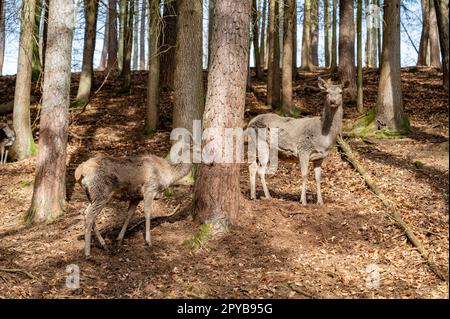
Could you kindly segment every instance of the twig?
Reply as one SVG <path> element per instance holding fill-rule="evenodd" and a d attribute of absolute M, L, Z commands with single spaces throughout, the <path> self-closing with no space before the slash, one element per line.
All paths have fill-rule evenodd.
<path fill-rule="evenodd" d="M 171 214 L 163 216 L 155 216 L 155 218 L 157 217 L 161 217 L 165 218 L 172 217 L 179 209 L 181 205 L 182 204 L 178 204 L 174 210 L 173 210 Z M 128 232 L 131 231 L 145 222 L 145 219 L 143 219 L 131 227 L 127 230 Z"/>
<path fill-rule="evenodd" d="M 29 278 L 32 279 L 36 279 L 35 277 L 28 272 L 22 269 L 12 268 L 11 269 L 7 268 L 0 268 L 0 271 L 4 272 L 13 273 L 21 273 L 25 275 Z"/>
<path fill-rule="evenodd" d="M 431 260 L 430 255 L 420 241 L 415 235 L 412 230 L 404 220 L 398 211 L 396 205 L 382 193 L 379 187 L 366 170 L 358 161 L 356 157 L 353 153 L 350 146 L 340 137 L 338 137 L 337 142 L 346 155 L 346 158 L 363 177 L 366 183 L 373 192 L 381 200 L 388 210 L 388 214 L 398 225 L 402 229 L 409 240 L 417 249 L 434 273 L 442 280 L 448 282 L 448 276 L 444 274 L 440 267 Z"/>

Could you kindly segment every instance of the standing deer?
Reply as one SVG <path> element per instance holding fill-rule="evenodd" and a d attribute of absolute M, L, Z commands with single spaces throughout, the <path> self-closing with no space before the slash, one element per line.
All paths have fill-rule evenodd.
<path fill-rule="evenodd" d="M 0 123 L 0 164 L 5 164 L 7 159 L 8 153 L 8 149 L 5 147 L 9 147 L 12 146 L 15 141 L 15 132 L 13 128 L 9 125 L 4 123 Z"/>
<path fill-rule="evenodd" d="M 296 157 L 299 159 L 302 177 L 302 184 L 301 201 L 304 206 L 307 202 L 306 197 L 306 189 L 308 173 L 308 165 L 310 161 L 313 163 L 315 178 L 317 187 L 317 204 L 322 205 L 323 203 L 320 186 L 321 172 L 321 165 L 331 149 L 335 144 L 337 136 L 340 132 L 342 127 L 343 108 L 342 101 L 342 94 L 343 84 L 336 85 L 325 81 L 319 77 L 319 88 L 326 92 L 326 98 L 321 116 L 297 119 L 282 117 L 275 114 L 266 114 L 258 115 L 249 122 L 247 129 L 251 128 L 255 129 L 262 128 L 278 128 L 278 154 L 287 157 Z M 267 154 L 258 154 L 258 157 L 249 165 L 250 185 L 250 195 L 251 199 L 255 199 L 256 174 L 259 173 L 266 199 L 271 197 L 265 181 L 265 175 L 267 172 Z"/>

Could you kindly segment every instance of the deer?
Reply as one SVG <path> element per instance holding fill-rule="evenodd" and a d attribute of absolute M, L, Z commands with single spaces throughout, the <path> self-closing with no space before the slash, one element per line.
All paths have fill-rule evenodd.
<path fill-rule="evenodd" d="M 313 163 L 317 192 L 317 205 L 323 205 L 323 201 L 320 184 L 321 180 L 321 166 L 323 162 L 336 142 L 337 137 L 340 133 L 342 128 L 343 108 L 342 91 L 345 85 L 339 84 L 333 84 L 330 80 L 326 81 L 319 77 L 318 82 L 319 88 L 326 93 L 326 97 L 321 116 L 302 118 L 297 119 L 289 117 L 283 117 L 272 113 L 259 115 L 253 118 L 247 125 L 247 131 L 251 128 L 256 129 L 261 128 L 265 129 L 278 128 L 278 154 L 288 159 L 296 158 L 299 160 L 302 178 L 301 203 L 307 205 L 306 190 L 308 174 L 309 162 Z M 271 198 L 265 179 L 265 174 L 270 171 L 267 169 L 268 155 L 258 153 L 258 157 L 253 158 L 249 166 L 250 186 L 250 198 L 255 200 L 256 175 L 259 174 L 262 184 L 265 198 Z"/>
<path fill-rule="evenodd" d="M 7 159 L 8 153 L 8 149 L 5 147 L 9 147 L 12 146 L 15 141 L 16 136 L 13 127 L 8 124 L 4 123 L 0 123 L 0 164 L 5 164 Z"/>
<path fill-rule="evenodd" d="M 191 171 L 192 164 L 163 158 L 153 155 L 141 156 L 115 157 L 102 156 L 91 158 L 79 165 L 75 171 L 75 178 L 85 192 L 90 203 L 85 212 L 85 256 L 90 257 L 91 235 L 92 229 L 102 247 L 107 250 L 106 244 L 96 226 L 95 219 L 109 201 L 113 198 L 129 202 L 127 215 L 117 239 L 120 246 L 130 221 L 133 216 L 140 201 L 144 201 L 145 225 L 145 241 L 151 247 L 150 226 L 150 220 L 153 201 L 158 194 L 184 177 Z"/>

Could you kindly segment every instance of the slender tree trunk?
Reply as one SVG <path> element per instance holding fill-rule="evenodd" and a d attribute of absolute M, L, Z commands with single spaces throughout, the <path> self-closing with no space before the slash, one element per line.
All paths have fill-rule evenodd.
<path fill-rule="evenodd" d="M 434 0 L 434 4 L 436 9 L 436 13 L 438 25 L 442 59 L 443 81 L 444 86 L 448 91 L 449 85 L 449 19 L 448 0 Z"/>
<path fill-rule="evenodd" d="M 174 85 L 175 88 L 174 93 L 173 128 L 183 127 L 192 131 L 193 120 L 202 120 L 204 105 L 203 78 L 202 57 L 202 35 L 203 1 L 199 0 L 192 1 L 188 0 L 177 0 L 179 10 L 176 54 Z"/>
<path fill-rule="evenodd" d="M 45 72 L 45 68 L 46 60 L 45 61 L 46 55 L 47 45 L 48 33 L 48 29 L 49 9 L 49 0 L 45 0 L 43 8 L 44 12 L 43 32 L 42 47 L 41 51 L 42 61 L 42 72 Z"/>
<path fill-rule="evenodd" d="M 281 77 L 280 70 L 280 38 L 279 40 L 280 32 L 280 2 L 276 1 L 275 5 L 275 9 L 274 20 L 275 18 L 274 33 L 273 35 L 274 37 L 273 58 L 272 63 L 273 74 L 272 81 L 272 101 L 271 106 L 274 108 L 279 108 L 281 105 L 281 100 L 280 81 Z"/>
<path fill-rule="evenodd" d="M 2 76 L 3 72 L 4 57 L 5 47 L 5 2 L 4 0 L 0 0 L 0 76 Z"/>
<path fill-rule="evenodd" d="M 292 39 L 293 45 L 292 56 L 293 54 L 292 61 L 292 70 L 293 80 L 295 80 L 297 76 L 297 23 L 298 19 L 297 14 L 297 7 L 296 0 L 293 1 L 294 9 L 293 7 L 294 12 L 293 21 L 293 35 Z"/>
<path fill-rule="evenodd" d="M 124 56 L 123 65 L 121 76 L 122 80 L 122 91 L 129 91 L 131 84 L 131 67 L 132 45 L 133 30 L 134 8 L 134 0 L 129 0 L 129 5 L 127 9 L 127 16 L 125 21 L 127 22 L 127 28 L 125 32 Z"/>
<path fill-rule="evenodd" d="M 146 14 L 147 6 L 147 1 L 149 0 L 142 0 L 141 12 L 140 25 L 140 36 L 139 40 L 140 42 L 139 46 L 140 50 L 140 55 L 139 68 L 140 70 L 144 70 L 146 69 L 145 60 L 145 38 L 146 30 L 145 25 L 147 13 Z"/>
<path fill-rule="evenodd" d="M 285 0 L 284 7 L 284 32 L 282 68 L 282 111 L 289 114 L 292 110 L 293 105 L 292 101 L 293 87 L 292 83 L 293 79 L 292 73 L 293 51 L 293 46 L 294 12 L 294 0 Z"/>
<path fill-rule="evenodd" d="M 72 44 L 75 15 L 75 6 L 73 0 L 51 0 L 49 10 L 48 35 L 49 39 L 53 39 L 52 44 L 48 46 L 46 59 L 47 63 L 44 76 L 43 99 L 40 125 L 39 150 L 36 167 L 36 175 L 31 206 L 27 215 L 27 222 L 51 222 L 63 214 L 65 207 L 66 185 L 65 181 L 66 167 L 66 154 L 68 123 L 68 114 L 70 87 Z"/>
<path fill-rule="evenodd" d="M 18 63 L 15 90 L 13 114 L 13 124 L 16 135 L 16 139 L 11 150 L 11 157 L 21 160 L 29 157 L 35 154 L 35 146 L 32 135 L 30 119 L 30 100 L 32 73 L 33 40 L 35 17 L 35 6 L 36 2 L 33 0 L 23 2 L 22 6 L 21 25 Z"/>
<path fill-rule="evenodd" d="M 261 31 L 260 48 L 260 60 L 261 66 L 259 67 L 263 70 L 265 69 L 267 64 L 266 53 L 266 31 L 267 25 L 266 21 L 267 13 L 267 4 L 268 0 L 260 0 L 263 4 L 261 13 L 262 15 Z"/>
<path fill-rule="evenodd" d="M 96 33 L 96 29 L 98 6 L 98 0 L 84 0 L 85 26 L 84 46 L 83 53 L 83 60 L 82 71 L 80 76 L 80 80 L 76 100 L 81 103 L 86 104 L 89 100 L 92 86 L 93 70 L 93 59 L 95 47 Z"/>
<path fill-rule="evenodd" d="M 259 38 L 259 14 L 257 6 L 257 2 L 256 0 L 252 0 L 252 37 L 254 57 L 255 69 L 256 77 L 258 80 L 262 80 L 263 75 L 262 75 L 260 59 Z"/>
<path fill-rule="evenodd" d="M 106 17 L 104 26 L 104 30 L 103 43 L 101 57 L 100 62 L 98 67 L 98 71 L 104 71 L 106 67 L 107 61 L 108 48 L 109 44 L 108 45 L 109 35 L 109 10 L 110 12 L 108 5 L 106 8 Z"/>
<path fill-rule="evenodd" d="M 329 68 L 331 61 L 331 46 L 330 39 L 331 41 L 330 34 L 330 23 L 329 4 L 329 0 L 324 0 L 324 50 L 325 66 Z"/>
<path fill-rule="evenodd" d="M 432 67 L 441 68 L 440 55 L 439 40 L 439 36 L 437 23 L 435 7 L 433 3 L 433 0 L 430 0 L 430 16 L 429 20 L 430 24 L 429 38 L 430 48 L 430 64 Z"/>
<path fill-rule="evenodd" d="M 429 30 L 430 4 L 430 0 L 422 0 L 422 29 L 420 41 L 419 46 L 418 58 L 417 62 L 417 66 L 423 66 L 427 65 L 427 57 L 429 38 Z"/>
<path fill-rule="evenodd" d="M 118 51 L 118 69 L 120 73 L 122 73 L 124 56 L 125 40 L 126 19 L 127 13 L 128 3 L 127 5 L 128 0 L 119 0 L 119 30 Z"/>
<path fill-rule="evenodd" d="M 251 10 L 251 0 L 222 0 L 216 2 L 216 13 L 212 35 L 212 51 L 214 55 L 211 65 L 205 111 L 203 119 L 204 127 L 214 127 L 220 130 L 221 137 L 225 137 L 223 129 L 228 128 L 241 128 L 243 124 L 245 99 L 245 89 L 247 73 L 248 45 Z M 230 224 L 236 224 L 239 211 L 239 205 L 240 189 L 239 185 L 240 167 L 239 163 L 226 164 L 222 162 L 209 164 L 200 164 L 194 190 L 194 215 L 198 221 L 209 225 L 213 235 L 219 233 L 225 232 Z M 204 140 L 205 144 L 211 145 L 211 154 L 216 155 L 224 151 L 223 145 L 214 142 L 212 136 Z"/>
<path fill-rule="evenodd" d="M 378 24 L 377 31 L 377 41 L 378 49 L 377 47 L 378 57 L 378 67 L 381 68 L 382 60 L 381 62 L 382 54 L 382 41 L 381 37 L 382 29 L 382 19 L 381 21 L 382 13 L 382 9 L 380 5 L 380 0 L 376 0 L 377 4 L 377 26 Z"/>
<path fill-rule="evenodd" d="M 174 81 L 175 59 L 175 51 L 177 30 L 178 10 L 176 0 L 165 0 L 163 21 L 162 28 L 162 35 L 160 39 L 161 53 L 160 82 L 161 88 L 172 90 Z"/>
<path fill-rule="evenodd" d="M 371 59 L 370 63 L 371 67 L 376 67 L 377 65 L 377 60 L 378 56 L 377 51 L 378 45 L 377 32 L 377 28 L 378 30 L 377 23 L 379 26 L 379 23 L 377 15 L 379 15 L 378 11 L 379 9 L 375 7 L 375 0 L 370 0 L 371 2 L 371 33 L 371 46 L 370 50 L 371 54 Z"/>
<path fill-rule="evenodd" d="M 145 129 L 148 133 L 156 129 L 159 122 L 159 85 L 160 63 L 160 50 L 159 46 L 162 26 L 161 27 L 162 20 L 159 9 L 161 0 L 149 0 L 149 12 L 150 16 L 149 21 L 149 55 L 148 59 L 149 67 L 148 90 L 147 103 L 147 109 L 145 123 Z"/>
<path fill-rule="evenodd" d="M 333 7 L 332 10 L 332 33 L 331 54 L 330 70 L 334 73 L 337 71 L 337 0 L 332 0 Z"/>
<path fill-rule="evenodd" d="M 304 18 L 303 29 L 302 50 L 302 54 L 301 69 L 307 71 L 311 70 L 312 66 L 311 55 L 311 0 L 304 0 Z"/>
<path fill-rule="evenodd" d="M 384 26 L 383 35 L 382 64 L 378 92 L 377 109 L 377 113 L 376 117 L 379 128 L 393 130 L 404 133 L 408 130 L 408 122 L 403 111 L 403 104 L 401 83 L 400 70 L 400 0 L 385 0 L 384 3 L 383 26 Z"/>
<path fill-rule="evenodd" d="M 107 67 L 106 71 L 108 72 L 112 69 L 119 70 L 118 61 L 118 50 L 117 27 L 117 0 L 109 0 L 108 3 L 109 14 L 108 17 L 109 30 L 108 35 L 108 50 Z"/>
<path fill-rule="evenodd" d="M 42 11 L 42 0 L 35 0 L 36 3 L 35 8 L 34 19 L 35 19 L 33 35 L 33 46 L 32 69 L 32 80 L 36 80 L 38 79 L 41 72 L 41 61 L 39 51 L 39 45 L 38 41 L 39 37 L 39 30 Z"/>
<path fill-rule="evenodd" d="M 366 67 L 370 68 L 374 66 L 371 65 L 372 58 L 371 54 L 373 53 L 371 52 L 372 46 L 372 40 L 373 42 L 371 31 L 371 13 L 370 0 L 364 0 L 365 14 L 366 37 L 365 48 L 365 63 Z"/>
<path fill-rule="evenodd" d="M 311 40 L 310 49 L 311 61 L 314 66 L 318 66 L 319 65 L 318 58 L 318 46 L 319 36 L 318 31 L 319 33 L 318 26 L 319 21 L 318 8 L 318 1 L 320 0 L 310 0 L 311 2 L 311 24 L 310 33 L 311 31 L 310 42 Z"/>
<path fill-rule="evenodd" d="M 355 36 L 354 13 L 354 4 L 353 0 L 340 0 L 339 4 L 340 8 L 339 12 L 340 16 L 339 27 L 339 76 L 340 82 L 347 85 L 345 97 L 347 101 L 352 103 L 356 102 L 357 94 L 356 81 L 355 58 L 354 50 L 355 48 Z"/>
<path fill-rule="evenodd" d="M 138 66 L 139 42 L 139 14 L 138 16 L 139 10 L 139 0 L 134 0 L 134 11 L 133 40 L 133 63 L 132 65 L 134 70 L 138 70 Z"/>
<path fill-rule="evenodd" d="M 208 0 L 208 71 L 209 71 L 212 58 L 211 45 L 212 32 L 214 23 L 215 7 L 215 1 L 217 0 Z"/>
<path fill-rule="evenodd" d="M 274 82 L 279 82 L 279 59 L 277 58 L 279 54 L 278 27 L 277 17 L 278 17 L 277 11 L 278 11 L 277 0 L 269 0 L 269 10 L 268 35 L 269 39 L 268 56 L 268 65 L 267 88 L 267 105 L 274 106 L 279 100 L 279 93 L 274 88 Z"/>
<path fill-rule="evenodd" d="M 363 83 L 362 60 L 362 4 L 362 0 L 358 0 L 357 3 L 357 109 L 359 113 L 364 113 L 363 96 Z"/>

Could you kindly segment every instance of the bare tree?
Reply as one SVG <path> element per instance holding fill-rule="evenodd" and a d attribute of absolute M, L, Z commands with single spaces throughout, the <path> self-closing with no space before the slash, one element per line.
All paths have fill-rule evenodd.
<path fill-rule="evenodd" d="M 284 112 L 289 114 L 292 110 L 293 104 L 292 98 L 293 90 L 293 77 L 292 73 L 293 69 L 292 65 L 293 61 L 293 40 L 294 18 L 294 11 L 295 9 L 294 0 L 284 0 L 284 31 L 283 48 L 282 71 L 282 109 Z"/>
<path fill-rule="evenodd" d="M 107 69 L 105 70 L 109 71 L 112 69 L 118 69 L 118 50 L 117 27 L 117 0 L 108 0 L 108 25 L 109 23 L 108 30 L 109 30 L 108 35 L 108 48 Z"/>
<path fill-rule="evenodd" d="M 310 34 L 311 32 L 310 39 L 311 42 L 310 47 L 311 63 L 315 66 L 319 66 L 318 57 L 319 34 L 318 23 L 319 25 L 319 17 L 318 4 L 319 0 L 310 0 L 311 2 L 311 9 L 310 14 L 311 18 Z"/>
<path fill-rule="evenodd" d="M 281 98 L 280 93 L 280 57 L 279 26 L 279 2 L 276 0 L 269 0 L 269 32 L 268 65 L 267 88 L 267 104 L 275 108 L 279 107 Z"/>
<path fill-rule="evenodd" d="M 125 32 L 124 53 L 122 67 L 122 71 L 120 75 L 122 79 L 122 91 L 129 91 L 131 84 L 131 66 L 132 44 L 133 30 L 134 8 L 134 0 L 128 0 L 128 6 L 126 10 L 126 14 L 125 21 L 127 25 Z"/>
<path fill-rule="evenodd" d="M 330 16 L 329 9 L 330 5 L 329 0 L 325 0 L 323 1 L 324 5 L 324 50 L 325 66 L 329 68 L 331 61 L 331 39 Z"/>
<path fill-rule="evenodd" d="M 347 84 L 347 87 L 345 96 L 345 100 L 352 103 L 356 102 L 357 95 L 355 61 L 355 36 L 354 13 L 354 4 L 353 0 L 340 0 L 339 4 L 340 8 L 339 12 L 340 16 L 339 27 L 339 79 L 342 84 Z"/>
<path fill-rule="evenodd" d="M 266 24 L 267 18 L 267 4 L 268 0 L 260 0 L 262 3 L 262 9 L 261 13 L 262 17 L 261 27 L 260 48 L 260 61 L 261 65 L 260 67 L 262 70 L 266 68 L 267 61 L 266 56 L 266 36 L 267 22 Z"/>
<path fill-rule="evenodd" d="M 162 88 L 168 89 L 172 90 L 174 81 L 175 59 L 175 51 L 177 32 L 178 9 L 176 0 L 164 0 L 164 14 L 162 20 L 162 28 L 160 40 L 161 54 L 160 61 L 161 59 L 160 74 L 160 84 Z"/>
<path fill-rule="evenodd" d="M 311 0 L 304 0 L 304 14 L 303 31 L 302 46 L 302 50 L 301 69 L 308 71 L 312 69 L 311 52 Z"/>
<path fill-rule="evenodd" d="M 251 10 L 251 0 L 217 0 L 211 42 L 213 57 L 208 78 L 209 82 L 206 99 L 205 111 L 203 121 L 204 127 L 214 127 L 219 129 L 223 135 L 225 128 L 239 128 L 243 125 L 247 71 L 248 47 Z M 222 232 L 227 230 L 229 224 L 236 224 L 239 208 L 240 189 L 239 184 L 240 164 L 213 163 L 209 165 L 205 164 L 200 164 L 194 190 L 194 214 L 197 220 L 210 226 L 213 234 Z M 223 150 L 223 145 L 214 144 L 211 153 L 216 155 Z M 207 138 L 204 142 L 209 144 L 211 140 Z"/>
<path fill-rule="evenodd" d="M 337 70 L 337 0 L 332 0 L 332 31 L 331 50 L 331 54 L 330 69 L 331 69 L 333 73 Z"/>
<path fill-rule="evenodd" d="M 364 109 L 363 100 L 363 83 L 362 60 L 362 5 L 363 7 L 362 0 L 358 0 L 357 3 L 357 105 L 357 109 L 359 113 L 363 113 Z M 369 30 L 368 35 L 371 34 Z"/>
<path fill-rule="evenodd" d="M 139 47 L 140 45 L 140 56 L 139 69 L 141 70 L 145 70 L 146 66 L 145 65 L 145 38 L 146 30 L 145 25 L 146 21 L 147 1 L 149 0 L 142 0 L 141 14 L 140 25 L 140 37 L 139 41 L 140 41 Z"/>
<path fill-rule="evenodd" d="M 252 38 L 253 46 L 254 60 L 256 76 L 257 79 L 260 80 L 262 79 L 262 75 L 260 58 L 259 37 L 259 14 L 257 6 L 257 2 L 256 0 L 252 0 Z"/>
<path fill-rule="evenodd" d="M 125 40 L 125 35 L 126 23 L 127 25 L 126 19 L 128 7 L 128 0 L 119 0 L 119 29 L 118 50 L 118 69 L 121 74 L 122 71 L 124 58 Z"/>
<path fill-rule="evenodd" d="M 430 24 L 429 29 L 429 34 L 430 66 L 440 68 L 441 66 L 440 58 L 439 37 L 437 21 L 436 14 L 435 6 L 432 0 L 430 0 L 430 16 L 429 20 Z"/>
<path fill-rule="evenodd" d="M 100 62 L 98 68 L 99 71 L 104 71 L 106 67 L 107 61 L 108 50 L 109 42 L 109 8 L 107 5 L 106 11 L 106 15 L 104 27 L 102 52 L 101 55 Z"/>
<path fill-rule="evenodd" d="M 5 2 L 4 0 L 0 0 L 0 77 L 3 73 L 4 56 L 5 50 Z"/>
<path fill-rule="evenodd" d="M 68 123 L 68 114 L 70 87 L 72 44 L 75 15 L 75 6 L 73 0 L 51 0 L 49 4 L 48 36 L 52 41 L 52 45 L 48 46 L 46 53 L 46 67 L 44 77 L 43 97 L 39 139 L 39 150 L 36 167 L 36 174 L 32 202 L 26 218 L 28 222 L 41 222 L 54 220 L 63 214 L 66 201 L 66 186 L 65 182 L 66 164 L 66 154 Z"/>
<path fill-rule="evenodd" d="M 138 61 L 139 55 L 138 57 L 139 51 L 139 31 L 140 33 L 139 26 L 139 14 L 138 16 L 139 10 L 139 0 L 134 0 L 134 9 L 133 40 L 133 63 L 132 65 L 134 70 L 138 70 Z"/>
<path fill-rule="evenodd" d="M 450 88 L 449 87 L 449 21 L 448 0 L 434 0 L 434 6 L 435 4 L 438 25 L 441 50 L 442 60 L 443 80 L 443 84 L 446 89 Z"/>

